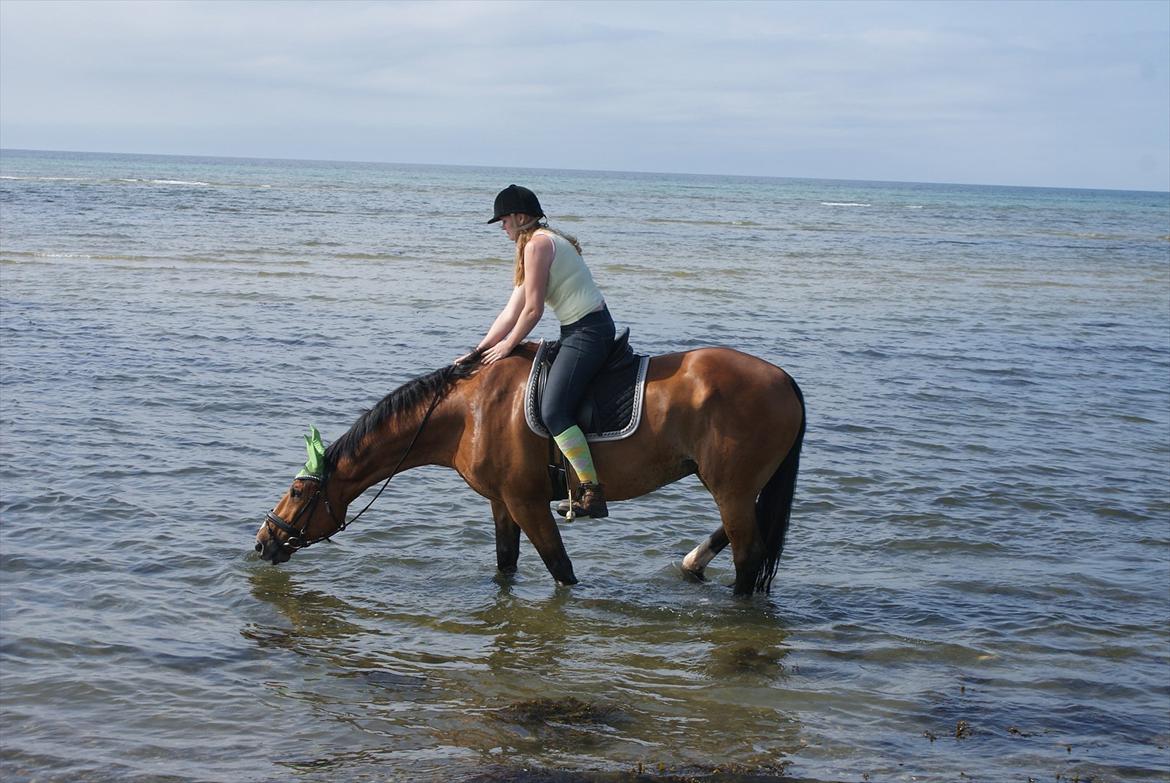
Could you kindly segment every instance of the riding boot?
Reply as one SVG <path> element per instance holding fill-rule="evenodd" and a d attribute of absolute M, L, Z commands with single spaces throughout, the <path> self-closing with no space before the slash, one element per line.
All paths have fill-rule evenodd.
<path fill-rule="evenodd" d="M 593 518 L 603 518 L 609 516 L 605 498 L 603 484 L 584 482 L 578 488 L 578 496 L 573 503 L 573 511 L 575 516 L 587 516 Z"/>

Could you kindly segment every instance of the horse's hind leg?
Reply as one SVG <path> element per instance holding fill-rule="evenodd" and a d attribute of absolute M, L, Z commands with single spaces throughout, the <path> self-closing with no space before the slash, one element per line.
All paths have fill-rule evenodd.
<path fill-rule="evenodd" d="M 727 535 L 722 526 L 716 530 L 704 541 L 698 545 L 683 559 L 682 566 L 683 571 L 696 579 L 703 580 L 705 567 L 713 560 L 715 556 L 727 546 L 729 542 Z"/>
<path fill-rule="evenodd" d="M 512 574 L 516 572 L 519 553 L 519 546 L 521 530 L 512 518 L 505 504 L 500 501 L 492 500 L 491 505 L 493 518 L 495 526 L 495 538 L 497 562 L 498 569 L 503 573 Z"/>
<path fill-rule="evenodd" d="M 750 595 L 754 592 L 757 579 L 765 557 L 765 547 L 758 533 L 754 498 L 747 495 L 730 498 L 723 498 L 718 501 L 724 530 L 730 542 L 736 571 L 735 587 L 734 591 L 736 595 Z"/>

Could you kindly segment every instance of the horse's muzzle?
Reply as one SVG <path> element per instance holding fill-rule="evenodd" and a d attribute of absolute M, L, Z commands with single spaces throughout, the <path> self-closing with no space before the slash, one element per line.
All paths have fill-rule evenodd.
<path fill-rule="evenodd" d="M 255 547 L 255 551 L 259 554 L 262 560 L 270 562 L 274 565 L 278 565 L 289 560 L 294 550 L 280 542 L 270 539 L 263 541 L 257 540 Z"/>

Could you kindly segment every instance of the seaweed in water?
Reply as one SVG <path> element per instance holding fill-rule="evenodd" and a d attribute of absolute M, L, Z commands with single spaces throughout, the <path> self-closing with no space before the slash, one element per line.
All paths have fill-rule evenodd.
<path fill-rule="evenodd" d="M 507 720 L 529 726 L 552 722 L 568 724 L 592 724 L 603 723 L 617 712 L 617 708 L 594 705 L 570 696 L 561 699 L 541 698 L 518 702 L 502 709 L 500 715 Z"/>
<path fill-rule="evenodd" d="M 755 768 L 732 765 L 681 770 L 668 768 L 665 764 L 657 764 L 653 770 L 642 763 L 635 769 L 627 772 L 577 771 L 564 770 L 499 768 L 483 771 L 463 783 L 813 783 L 809 781 L 789 777 L 784 774 L 784 765 L 770 768 Z"/>

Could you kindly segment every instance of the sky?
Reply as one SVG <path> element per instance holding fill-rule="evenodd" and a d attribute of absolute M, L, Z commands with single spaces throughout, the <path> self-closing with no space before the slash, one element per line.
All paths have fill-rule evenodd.
<path fill-rule="evenodd" d="M 0 147 L 9 148 L 984 184 L 1170 190 L 1170 0 L 1094 2 L 491 2 L 369 2 L 0 0 Z"/>

